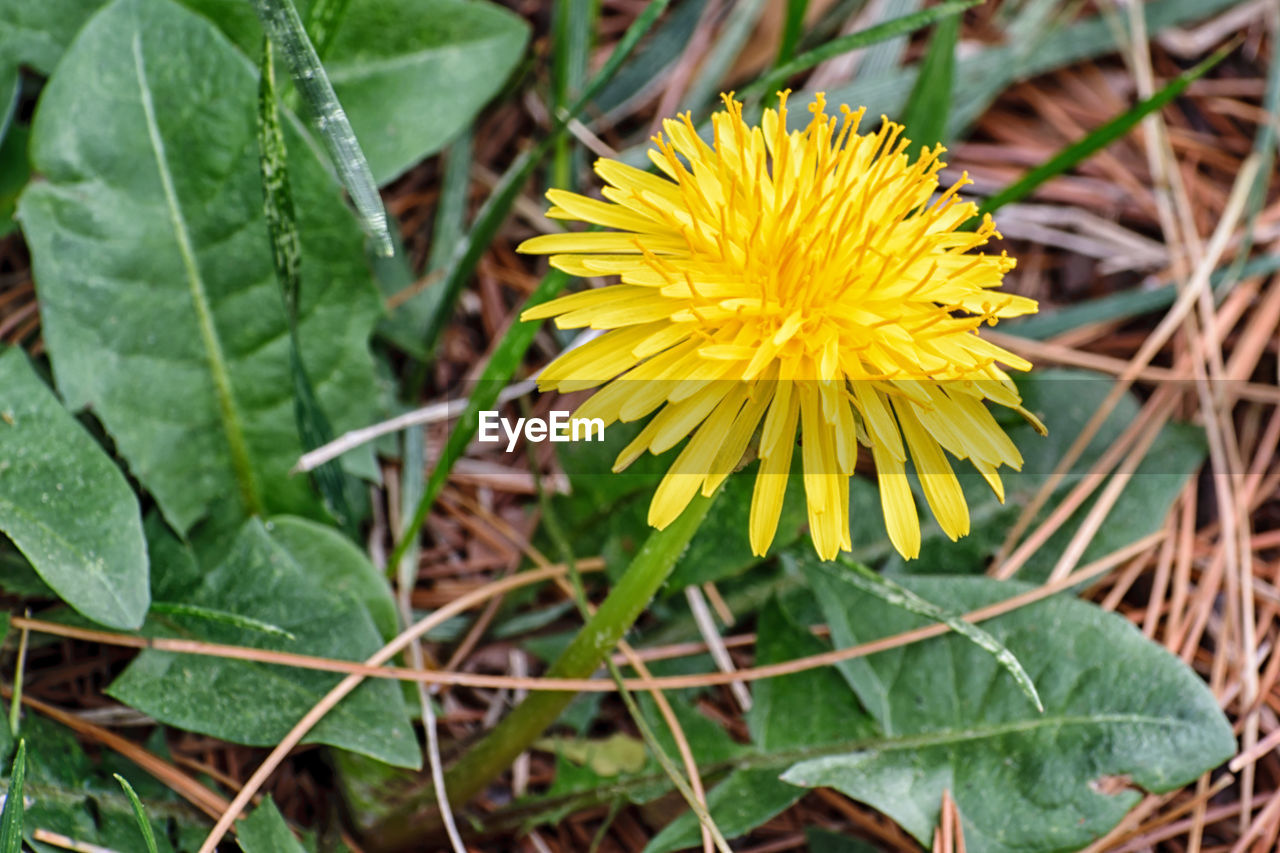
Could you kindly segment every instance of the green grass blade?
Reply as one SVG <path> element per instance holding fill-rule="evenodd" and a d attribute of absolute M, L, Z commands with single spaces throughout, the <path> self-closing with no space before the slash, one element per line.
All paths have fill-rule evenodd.
<path fill-rule="evenodd" d="M 387 564 L 393 572 L 416 539 L 431 507 L 447 479 L 452 467 L 462 455 L 478 430 L 478 412 L 493 408 L 498 395 L 518 369 L 539 328 L 539 323 L 517 321 L 512 324 L 494 350 L 470 396 L 465 410 L 452 429 L 418 502 L 412 519 L 406 527 Z M 542 280 L 525 304 L 526 309 L 550 300 L 560 293 L 569 280 L 568 274 L 553 269 Z"/>
<path fill-rule="evenodd" d="M 469 128 L 448 146 L 443 155 L 443 170 L 440 192 L 435 211 L 432 241 L 426 269 L 427 275 L 436 274 L 446 268 L 456 249 L 463 241 L 467 224 L 467 208 L 473 159 L 473 130 Z M 396 306 L 378 324 L 378 335 L 421 363 L 430 357 L 423 345 L 421 334 L 443 293 L 437 282 L 430 283 Z M 393 258 L 372 257 L 375 274 L 385 298 L 395 297 L 406 288 L 419 284 L 401 245 Z"/>
<path fill-rule="evenodd" d="M 1192 83 L 1213 68 L 1235 48 L 1235 43 L 1221 49 L 1205 60 L 1180 75 L 1162 89 L 1063 149 L 1042 164 L 1030 170 L 1011 184 L 986 199 L 979 208 L 979 215 L 993 212 L 1003 206 L 1026 197 L 1042 184 L 1073 167 L 1125 135 L 1148 115 L 1170 103 Z"/>
<path fill-rule="evenodd" d="M 644 10 L 632 23 L 619 41 L 602 67 L 591 80 L 586 89 L 572 107 L 570 113 L 575 115 L 585 108 L 613 77 L 631 54 L 640 40 L 649 31 L 669 5 L 670 0 L 651 0 Z M 558 126 L 555 132 L 563 132 L 563 127 Z"/>
<path fill-rule="evenodd" d="M 595 0 L 555 0 L 553 19 L 552 83 L 551 102 L 553 115 L 568 107 L 581 92 L 586 82 L 588 59 L 594 27 L 596 5 Z M 581 150 L 569 134 L 560 134 L 556 140 L 550 177 L 550 186 L 572 189 L 574 180 L 584 161 Z"/>
<path fill-rule="evenodd" d="M 744 98 L 772 92 L 784 84 L 792 76 L 842 54 L 886 40 L 914 32 L 979 4 L 983 0 L 948 0 L 936 6 L 887 21 L 864 30 L 834 39 L 821 46 L 805 52 L 784 63 L 745 88 L 740 94 Z"/>
<path fill-rule="evenodd" d="M 260 68 L 258 136 L 266 222 L 272 247 L 273 266 L 280 286 L 289 330 L 289 348 L 295 419 L 304 449 L 311 450 L 328 442 L 333 438 L 331 425 L 320 404 L 302 360 L 298 328 L 298 305 L 301 286 L 301 247 L 288 171 L 287 152 L 282 130 L 274 82 L 273 50 L 271 41 L 264 39 Z M 347 481 L 338 461 L 334 460 L 318 468 L 313 474 L 314 481 L 330 511 L 342 524 L 349 526 L 355 523 L 347 496 Z"/>
<path fill-rule="evenodd" d="M 313 115 L 315 124 L 339 176 L 351 199 L 363 227 L 382 255 L 391 255 L 394 250 L 388 227 L 386 213 L 369 165 L 317 53 L 291 0 L 252 0 L 267 35 L 280 49 L 299 93 Z"/>
<path fill-rule="evenodd" d="M 424 332 L 424 347 L 427 354 L 433 354 L 465 284 L 471 277 L 480 259 L 487 250 L 524 186 L 554 142 L 556 135 L 550 134 L 533 147 L 522 152 L 502 176 L 492 192 L 482 205 L 465 239 L 458 244 L 443 280 L 430 288 L 437 291 L 426 315 L 426 324 Z"/>
<path fill-rule="evenodd" d="M 808 7 L 808 0 L 787 0 L 783 30 L 774 66 L 782 65 L 792 58 L 803 34 L 805 17 Z"/>
<path fill-rule="evenodd" d="M 0 853 L 21 853 L 23 838 L 24 804 L 24 784 L 26 768 L 26 748 L 24 739 L 18 741 L 18 747 L 13 761 L 8 789 L 6 793 L 3 811 L 0 815 Z"/>
<path fill-rule="evenodd" d="M 465 283 L 471 276 L 526 182 L 566 128 L 570 118 L 581 112 L 618 70 L 639 41 L 666 8 L 670 0 L 653 0 L 630 26 L 604 65 L 588 84 L 585 90 L 567 111 L 557 116 L 551 130 L 538 144 L 522 153 L 504 173 L 494 190 L 482 206 L 464 240 L 458 244 L 443 280 L 433 287 L 440 293 L 428 314 L 423 332 L 424 349 L 429 354 L 433 353 Z"/>
<path fill-rule="evenodd" d="M 992 655 L 1014 680 L 1022 691 L 1041 713 L 1045 710 L 1033 682 L 1013 653 L 986 631 L 956 615 L 921 597 L 912 591 L 852 560 L 842 557 L 840 563 L 852 572 L 838 573 L 826 564 L 818 565 L 818 569 L 829 573 L 880 598 L 889 604 L 944 624 Z"/>
<path fill-rule="evenodd" d="M 913 89 L 905 107 L 902 119 L 907 137 L 912 141 L 907 152 L 913 159 L 919 155 L 922 149 L 944 141 L 951 105 L 955 62 L 955 50 L 959 32 L 960 16 L 956 14 L 942 19 L 936 26 Z"/>
<path fill-rule="evenodd" d="M 151 824 L 147 818 L 142 804 L 129 782 L 119 774 L 113 774 L 114 778 L 118 781 L 130 801 L 138 826 L 145 842 L 147 853 L 159 853 Z"/>

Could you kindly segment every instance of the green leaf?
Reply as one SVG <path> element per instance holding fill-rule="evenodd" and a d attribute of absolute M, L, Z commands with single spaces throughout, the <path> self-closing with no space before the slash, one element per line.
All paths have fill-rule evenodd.
<path fill-rule="evenodd" d="M 794 752 L 868 738 L 875 734 L 875 726 L 838 673 L 831 669 L 815 669 L 754 683 L 753 704 L 747 718 L 755 749 L 761 753 Z M 747 766 L 736 770 L 708 793 L 708 810 L 727 838 L 741 836 L 798 801 L 802 792 L 780 781 L 776 768 Z M 776 601 L 771 601 L 760 614 L 758 628 L 757 665 L 765 665 L 798 658 L 825 650 L 810 633 L 790 620 Z M 685 813 L 661 831 L 645 849 L 645 853 L 663 853 L 697 844 L 698 824 L 692 813 Z"/>
<path fill-rule="evenodd" d="M 935 28 L 912 91 L 902 114 L 902 122 L 911 141 L 908 153 L 914 159 L 924 147 L 929 147 L 945 141 L 952 94 L 956 44 L 959 35 L 960 15 L 952 15 L 942 18 Z"/>
<path fill-rule="evenodd" d="M 523 55 L 529 26 L 517 15 L 496 4 L 463 0 L 361 0 L 357 13 L 344 15 L 324 59 L 328 76 L 354 130 L 378 185 L 385 184 L 456 137 L 499 89 Z M 29 63 L 45 74 L 51 73 L 65 48 L 92 13 L 104 5 L 103 0 L 0 0 L 0 65 Z M 213 21 L 250 57 L 256 57 L 263 34 L 250 5 L 240 0 L 182 0 L 183 4 Z M 305 14 L 311 2 L 298 2 L 299 11 Z"/>
<path fill-rule="evenodd" d="M 113 774 L 130 800 L 138 824 L 139 830 L 143 837 L 148 853 L 158 853 L 154 833 L 150 822 L 147 818 L 144 807 L 131 785 L 124 777 L 118 774 Z"/>
<path fill-rule="evenodd" d="M 496 4 L 458 0 L 364 0 L 344 18 L 324 63 L 379 184 L 385 184 L 425 157 L 438 151 L 465 129 L 484 104 L 495 95 L 522 56 L 528 37 L 528 25 L 518 16 Z"/>
<path fill-rule="evenodd" d="M 19 349 L 0 354 L 0 387 L 5 391 L 0 407 L 0 528 L 23 553 L 43 580 L 65 601 L 89 619 L 116 628 L 136 628 L 141 624 L 149 602 L 148 565 L 138 504 L 127 480 L 94 440 L 63 407 L 37 375 Z"/>
<path fill-rule="evenodd" d="M 81 26 L 102 4 L 102 0 L 41 0 L 35 3 L 28 0 L 0 0 L 0 67 L 9 66 L 28 65 L 41 74 L 47 75 L 52 72 L 67 45 Z"/>
<path fill-rule="evenodd" d="M 20 202 L 20 217 L 31 250 L 46 340 L 60 390 L 71 408 L 93 407 L 135 475 L 154 497 L 169 522 L 182 534 L 216 506 L 224 513 L 286 512 L 323 515 L 305 479 L 287 476 L 302 449 L 293 416 L 287 328 L 265 232 L 255 139 L 257 82 L 253 68 L 207 21 L 166 0 L 117 0 L 91 19 L 68 50 L 43 93 L 32 129 L 33 165 L 48 179 L 30 187 Z M 308 139 L 286 122 L 285 137 L 306 266 L 298 315 L 304 359 L 316 383 L 317 395 L 339 432 L 372 419 L 376 392 L 366 339 L 381 308 L 364 262 L 360 232 Z"/>
<path fill-rule="evenodd" d="M 833 588 L 844 582 L 877 596 L 886 603 L 944 624 L 993 656 L 1011 677 L 1038 711 L 1042 713 L 1044 709 L 1033 682 L 1014 655 L 983 629 L 963 619 L 959 614 L 942 608 L 918 595 L 889 578 L 878 575 L 865 566 L 846 560 L 841 560 L 843 568 L 813 560 L 803 563 L 803 569 L 811 584 L 818 592 L 817 598 L 829 622 L 839 621 L 847 612 L 832 603 L 841 600 L 838 592 L 831 594 Z"/>
<path fill-rule="evenodd" d="M 1018 656 L 1037 683 L 1047 711 L 1037 715 L 992 657 L 953 633 L 867 657 L 868 674 L 885 700 L 885 737 L 854 750 L 798 762 L 782 778 L 803 787 L 831 786 L 888 814 L 926 845 L 936 825 L 943 791 L 949 789 L 958 806 L 968 849 L 977 853 L 1056 851 L 1081 848 L 1110 829 L 1141 798 L 1138 789 L 1159 793 L 1180 787 L 1232 755 L 1235 745 L 1231 729 L 1204 682 L 1178 659 L 1145 638 L 1123 618 L 1069 597 L 1061 596 L 1035 603 L 983 623 L 983 627 Z M 831 630 L 840 646 L 869 641 L 926 625 L 929 620 L 883 604 L 874 596 L 846 585 L 840 592 L 840 606 L 859 617 Z M 1029 590 L 1030 585 L 979 578 L 910 577 L 902 583 L 927 600 L 945 601 L 962 613 Z"/>
<path fill-rule="evenodd" d="M 237 826 L 237 839 L 243 853 L 305 853 L 304 848 L 291 832 L 270 796 L 267 796 L 253 812 Z"/>
<path fill-rule="evenodd" d="M 364 660 L 383 644 L 365 603 L 371 566 L 355 566 L 348 549 L 354 548 L 331 530 L 296 520 L 278 520 L 272 526 L 292 529 L 279 540 L 258 520 L 247 521 L 225 561 L 203 575 L 202 583 L 185 598 L 191 604 L 232 613 L 282 628 L 295 636 L 294 640 L 205 619 L 171 615 L 149 621 L 144 631 L 150 635 L 173 636 L 349 660 Z M 275 744 L 340 678 L 335 674 L 253 662 L 144 650 L 107 689 L 108 694 L 168 724 L 239 743 L 266 746 Z M 355 751 L 397 766 L 417 767 L 422 757 L 397 683 L 379 679 L 366 682 L 322 720 L 305 739 Z M 291 546 L 309 535 L 311 540 L 295 551 Z M 347 576 L 355 568 L 365 576 Z"/>
<path fill-rule="evenodd" d="M 369 613 L 381 636 L 389 640 L 399 632 L 398 618 L 391 590 L 386 580 L 370 562 L 365 553 L 347 538 L 329 527 L 296 517 L 280 516 L 270 520 L 266 527 L 271 539 L 288 552 L 302 565 L 308 567 L 309 575 L 336 595 L 358 601 Z"/>
<path fill-rule="evenodd" d="M 17 751 L 12 764 L 9 784 L 5 793 L 3 811 L 0 815 L 0 853 L 21 853 L 23 837 L 24 807 L 24 780 L 26 772 L 26 740 L 19 740 Z"/>

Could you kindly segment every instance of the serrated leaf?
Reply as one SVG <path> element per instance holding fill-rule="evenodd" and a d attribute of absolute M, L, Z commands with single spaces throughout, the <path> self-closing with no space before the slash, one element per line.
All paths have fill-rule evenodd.
<path fill-rule="evenodd" d="M 298 526 L 279 542 L 260 521 L 247 521 L 225 561 L 205 573 L 200 585 L 186 595 L 187 603 L 237 614 L 285 629 L 297 639 L 291 640 L 209 620 L 168 615 L 149 620 L 143 632 L 350 660 L 364 660 L 383 644 L 363 599 L 362 581 L 342 577 L 352 563 L 337 533 L 296 520 L 272 522 L 282 527 Z M 168 724 L 239 743 L 262 746 L 274 745 L 341 678 L 334 674 L 275 665 L 144 650 L 107 689 L 108 694 Z M 417 767 L 422 757 L 397 683 L 371 679 L 345 699 L 311 731 L 304 741 L 325 743 L 358 752 L 398 766 Z M 306 547 L 292 550 L 288 541 L 309 532 L 314 538 Z"/>
<path fill-rule="evenodd" d="M 289 829 L 271 797 L 267 796 L 237 828 L 237 839 L 243 853 L 304 853 L 304 849 Z"/>
<path fill-rule="evenodd" d="M 93 407 L 132 469 L 176 529 L 183 533 L 215 506 L 238 505 L 242 514 L 269 511 L 319 515 L 323 512 L 305 479 L 287 476 L 301 449 L 293 417 L 286 323 L 275 281 L 263 217 L 255 138 L 257 79 L 253 68 L 210 23 L 168 0 L 116 0 L 92 18 L 63 56 L 41 98 L 32 130 L 32 162 L 47 180 L 31 186 L 19 202 L 20 217 L 31 251 L 46 340 L 60 390 L 72 408 Z M 364 262 L 361 234 L 314 149 L 295 127 L 285 126 L 305 267 L 299 315 L 303 353 L 321 401 L 339 431 L 370 420 L 376 390 L 366 339 L 381 308 Z"/>
<path fill-rule="evenodd" d="M 61 405 L 18 349 L 0 354 L 0 478 L 0 528 L 24 554 L 40 577 L 65 601 L 89 619 L 115 628 L 136 628 L 141 624 L 149 603 L 148 564 L 138 503 L 124 476 L 96 442 Z"/>
<path fill-rule="evenodd" d="M 1037 715 L 991 657 L 954 633 L 867 657 L 870 678 L 879 680 L 886 707 L 885 728 L 890 735 L 854 750 L 798 762 L 782 778 L 803 787 L 831 786 L 888 814 L 927 845 L 937 821 L 943 790 L 948 788 L 958 804 L 968 849 L 977 853 L 1055 851 L 1081 848 L 1110 829 L 1141 798 L 1138 789 L 1159 793 L 1182 786 L 1230 756 L 1236 746 L 1230 727 L 1204 682 L 1183 663 L 1144 637 L 1122 617 L 1061 595 L 984 622 L 982 626 L 1018 656 L 1038 686 L 1047 712 Z M 839 603 L 858 618 L 832 627 L 833 639 L 841 646 L 873 640 L 928 624 L 926 619 L 881 604 L 874 596 L 848 587 Z M 1029 585 L 981 578 L 908 577 L 902 583 L 923 597 L 966 611 L 1030 590 Z M 1104 793 L 1115 780 L 1123 783 L 1113 793 Z"/>

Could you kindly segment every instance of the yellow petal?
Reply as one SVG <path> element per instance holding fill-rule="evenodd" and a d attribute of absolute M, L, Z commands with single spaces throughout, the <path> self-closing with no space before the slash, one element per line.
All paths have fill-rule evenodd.
<path fill-rule="evenodd" d="M 970 523 L 968 508 L 960 485 L 941 447 L 922 425 L 911 403 L 894 404 L 912 457 L 913 463 L 929 504 L 942 530 L 953 540 L 968 534 Z"/>
<path fill-rule="evenodd" d="M 914 559 L 919 555 L 921 540 L 917 510 L 905 470 L 904 461 L 893 456 L 879 443 L 873 443 L 872 450 L 876 466 L 882 510 L 889 538 L 896 550 L 906 559 Z"/>
<path fill-rule="evenodd" d="M 761 461 L 754 487 L 749 522 L 749 540 L 754 555 L 761 556 L 766 554 L 775 534 L 783 503 L 795 441 L 795 431 L 798 418 L 798 407 L 791 399 L 791 395 L 778 390 L 774 396 L 768 418 L 775 420 L 772 444 L 761 447 Z M 788 387 L 784 383 L 779 389 Z"/>

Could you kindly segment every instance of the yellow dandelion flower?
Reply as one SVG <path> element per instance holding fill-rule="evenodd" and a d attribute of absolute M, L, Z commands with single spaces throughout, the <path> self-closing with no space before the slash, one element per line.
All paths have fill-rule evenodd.
<path fill-rule="evenodd" d="M 864 111 L 841 106 L 842 120 L 827 115 L 821 93 L 810 107 L 812 118 L 805 130 L 788 132 L 785 92 L 777 109 L 765 110 L 759 127 L 744 122 L 741 103 L 725 95 L 725 109 L 713 115 L 713 145 L 701 140 L 688 115 L 667 122 L 649 153 L 661 176 L 608 159 L 596 162 L 604 201 L 551 189 L 548 217 L 592 223 L 612 230 L 542 235 L 522 243 L 520 252 L 552 254 L 551 265 L 574 276 L 620 276 L 620 283 L 568 295 L 523 312 L 524 321 L 554 317 L 561 328 L 589 327 L 605 333 L 554 360 L 539 377 L 540 388 L 571 392 L 605 385 L 575 413 L 613 423 L 655 415 L 617 460 L 618 471 L 646 451 L 661 453 L 690 438 L 651 499 L 648 523 L 661 529 L 675 519 L 698 492 L 710 495 L 756 442 L 759 461 L 750 513 L 749 538 L 754 553 L 764 555 L 774 537 L 798 436 L 810 533 L 823 560 L 849 548 L 849 486 L 859 443 L 869 446 L 876 467 L 888 536 L 908 559 L 920 552 L 920 523 L 905 468 L 910 460 L 941 529 L 953 539 L 969 532 L 968 506 L 946 454 L 970 461 L 1003 500 L 999 466 L 1021 467 L 1021 455 L 984 405 L 987 400 L 1027 414 L 1003 366 L 1025 371 L 1030 364 L 979 336 L 981 324 L 1036 311 L 1035 301 L 996 290 L 1014 259 L 971 251 L 998 235 L 989 216 L 974 231 L 961 230 L 977 207 L 956 197 L 966 178 L 938 194 L 941 145 L 910 160 L 902 127 L 885 119 L 876 133 L 858 133 Z"/>

